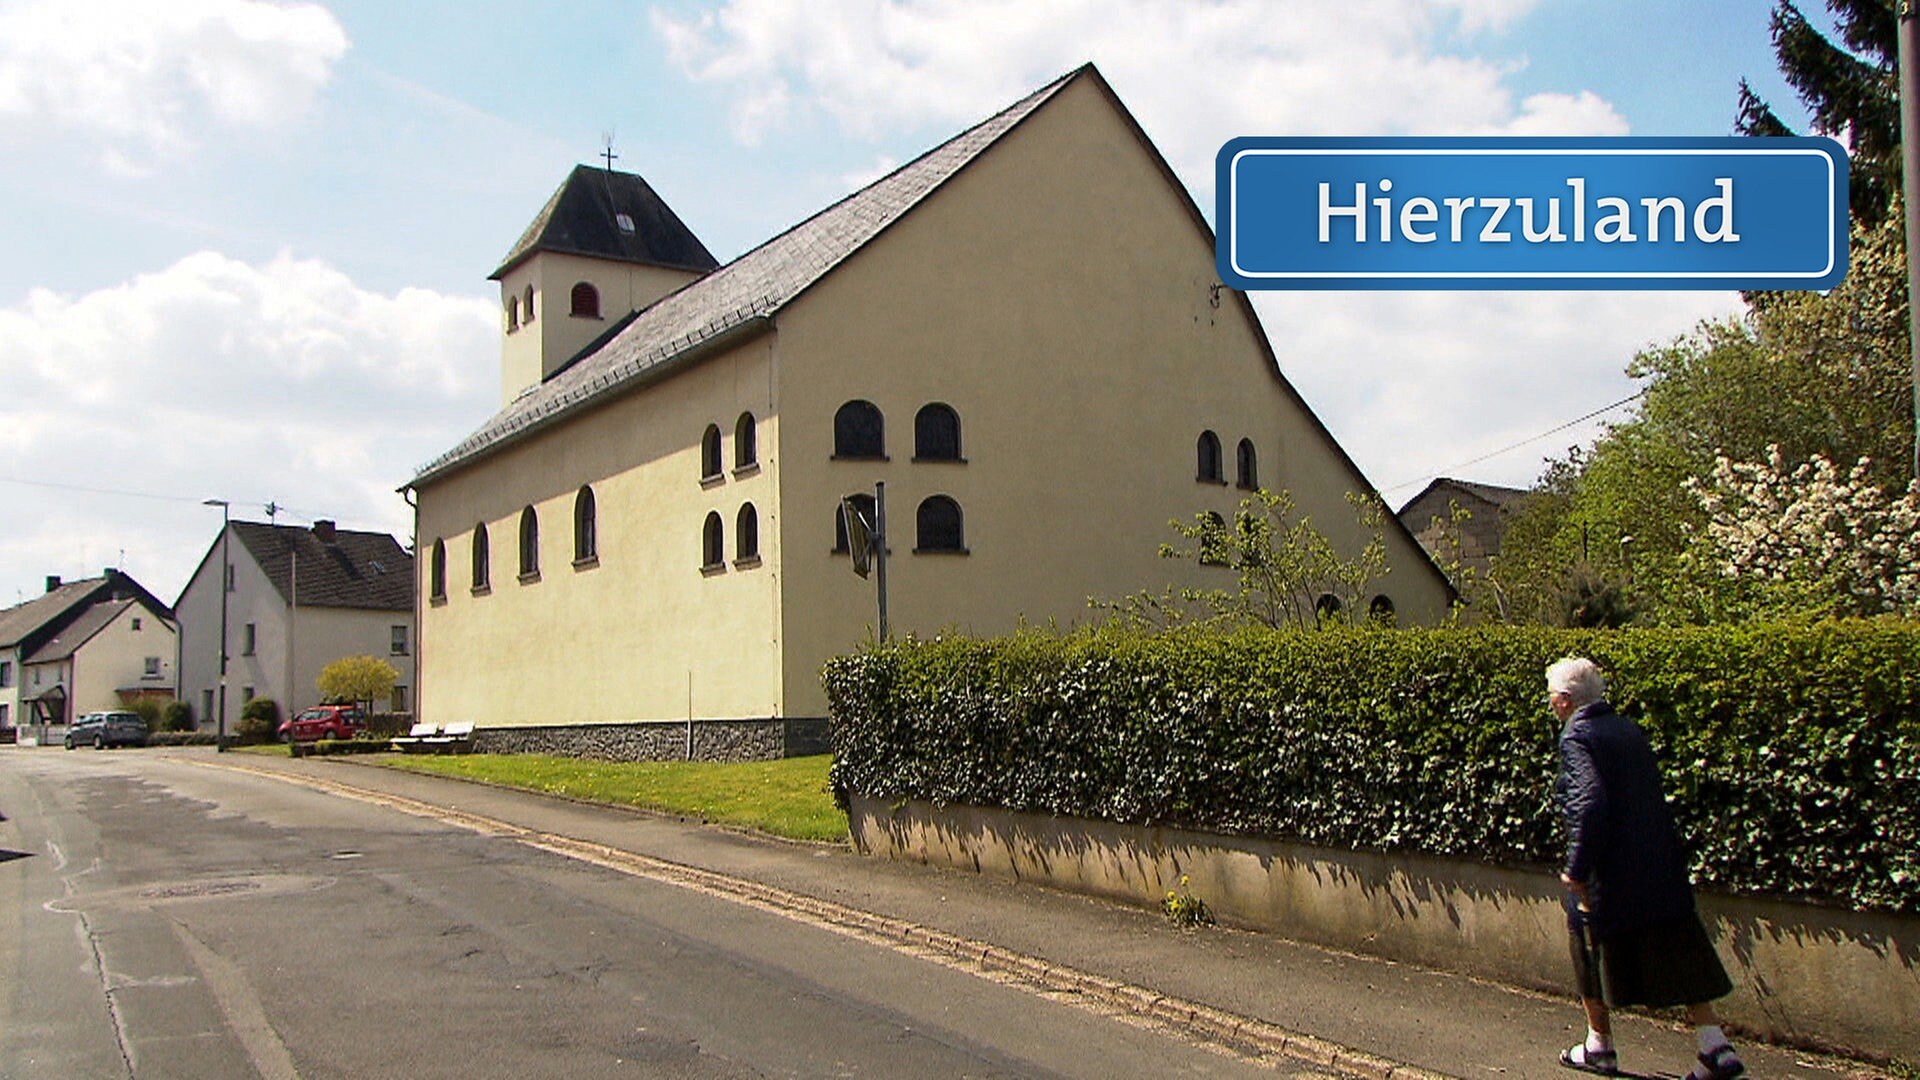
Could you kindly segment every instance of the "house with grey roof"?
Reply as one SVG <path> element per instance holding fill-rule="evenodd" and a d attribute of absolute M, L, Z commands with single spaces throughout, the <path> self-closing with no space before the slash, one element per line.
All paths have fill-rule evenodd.
<path fill-rule="evenodd" d="M 1435 551 L 1457 531 L 1459 564 L 1484 575 L 1500 551 L 1508 519 L 1528 494 L 1526 490 L 1439 476 L 1403 505 L 1396 515 L 1429 551 Z M 1465 513 L 1456 531 L 1453 527 L 1455 507 Z"/>
<path fill-rule="evenodd" d="M 495 272 L 503 303 L 502 408 L 410 480 L 420 546 L 420 719 L 476 723 L 479 749 L 546 749 L 614 757 L 763 757 L 823 748 L 827 713 L 820 666 L 878 633 L 877 578 L 857 576 L 850 558 L 867 525 L 884 536 L 890 633 L 1008 633 L 1024 623 L 1070 625 L 1090 617 L 1089 601 L 1168 587 L 1226 587 L 1222 567 L 1159 558 L 1172 518 L 1228 521 L 1255 488 L 1284 489 L 1349 557 L 1368 541 L 1345 496 L 1374 490 L 1297 392 L 1246 297 L 1219 282 L 1207 219 L 1104 78 L 1090 64 L 1059 78 L 736 258 L 714 267 L 665 206 L 623 210 L 619 194 L 659 196 L 635 176 L 577 167 Z M 1391 574 L 1361 596 L 1319 598 L 1332 610 L 1389 611 L 1413 625 L 1445 614 L 1450 588 L 1411 535 L 1389 516 L 1384 537 Z"/>
<path fill-rule="evenodd" d="M 44 595 L 0 611 L 0 729 L 21 732 L 27 742 L 37 741 L 50 728 L 64 725 L 85 712 L 125 707 L 141 699 L 173 696 L 176 671 L 176 627 L 171 610 L 124 572 L 109 568 L 97 577 L 70 582 L 48 575 Z"/>
<path fill-rule="evenodd" d="M 343 529 L 324 519 L 307 527 L 235 520 L 216 536 L 175 604 L 181 627 L 178 664 L 182 700 L 191 704 L 200 730 L 218 730 L 235 731 L 240 709 L 255 696 L 274 699 L 286 716 L 322 701 L 315 680 L 326 665 L 345 656 L 370 655 L 387 660 L 398 672 L 393 699 L 385 704 L 397 713 L 410 710 L 414 685 L 414 556 L 390 534 Z M 226 678 L 221 679 L 222 625 L 225 629 Z"/>

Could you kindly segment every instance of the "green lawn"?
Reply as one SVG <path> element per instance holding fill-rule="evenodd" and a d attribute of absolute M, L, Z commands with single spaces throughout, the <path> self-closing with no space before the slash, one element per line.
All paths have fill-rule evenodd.
<path fill-rule="evenodd" d="M 761 762 L 729 763 L 675 762 L 619 763 L 530 754 L 475 754 L 396 757 L 382 763 L 395 768 L 477 780 L 591 801 L 644 808 L 698 817 L 707 821 L 749 828 L 790 839 L 813 841 L 842 841 L 849 835 L 846 815 L 836 807 L 828 786 L 829 755 Z"/>

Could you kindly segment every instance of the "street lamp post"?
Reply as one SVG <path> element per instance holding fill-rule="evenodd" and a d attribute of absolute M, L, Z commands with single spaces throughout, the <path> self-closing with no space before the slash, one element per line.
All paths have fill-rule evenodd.
<path fill-rule="evenodd" d="M 216 745 L 218 753 L 227 751 L 226 722 L 226 709 L 228 662 L 227 640 L 228 636 L 228 591 L 231 568 L 229 559 L 230 505 L 227 500 L 205 499 L 203 505 L 222 508 L 221 564 L 218 576 L 221 615 L 219 646 Z"/>

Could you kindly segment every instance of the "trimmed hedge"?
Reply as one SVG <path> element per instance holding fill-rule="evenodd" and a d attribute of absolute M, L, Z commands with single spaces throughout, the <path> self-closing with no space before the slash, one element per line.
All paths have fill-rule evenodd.
<path fill-rule="evenodd" d="M 1287 838 L 1323 847 L 1418 852 L 1509 864 L 1557 866 L 1565 840 L 1552 794 L 1559 727 L 1544 704 L 1544 667 L 1564 655 L 1590 655 L 1610 674 L 1614 704 L 1641 719 L 1656 746 L 1698 883 L 1726 890 L 1920 914 L 1920 625 L 1883 620 L 1660 630 L 1568 631 L 1527 628 L 1145 635 L 1107 629 L 1060 637 L 1034 631 L 996 640 L 909 640 L 831 661 L 822 673 L 831 707 L 836 792 Z"/>

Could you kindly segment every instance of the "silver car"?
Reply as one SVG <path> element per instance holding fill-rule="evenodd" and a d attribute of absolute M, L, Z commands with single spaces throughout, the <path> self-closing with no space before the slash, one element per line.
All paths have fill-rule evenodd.
<path fill-rule="evenodd" d="M 77 746 L 90 744 L 98 750 L 118 745 L 146 746 L 148 739 L 148 727 L 139 715 L 126 711 L 100 711 L 84 715 L 70 726 L 64 740 L 65 749 L 72 750 Z"/>

